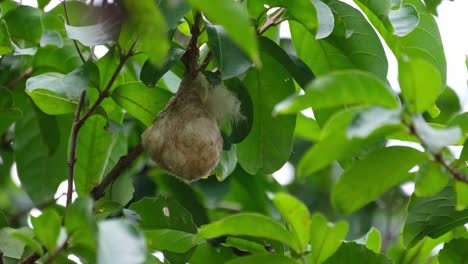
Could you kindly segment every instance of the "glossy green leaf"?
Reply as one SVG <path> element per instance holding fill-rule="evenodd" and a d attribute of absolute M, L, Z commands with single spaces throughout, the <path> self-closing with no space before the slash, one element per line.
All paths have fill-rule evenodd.
<path fill-rule="evenodd" d="M 188 233 L 181 231 L 169 229 L 156 229 L 154 230 L 148 230 L 144 231 L 147 243 L 148 248 L 152 250 L 156 250 L 160 251 L 165 250 L 178 253 L 182 253 L 186 252 L 196 245 L 192 241 L 194 234 Z"/>
<path fill-rule="evenodd" d="M 291 76 L 276 58 L 276 54 L 271 54 L 262 49 L 261 52 L 261 58 L 264 64 L 261 69 L 250 69 L 243 82 L 247 89 L 252 99 L 253 105 L 253 123 L 252 128 L 247 138 L 238 145 L 238 160 L 241 166 L 249 173 L 254 174 L 258 172 L 267 173 L 272 173 L 279 169 L 288 160 L 291 150 L 296 117 L 293 115 L 272 117 L 273 107 L 283 98 L 294 92 L 294 85 Z"/>
<path fill-rule="evenodd" d="M 295 134 L 296 135 L 304 139 L 306 139 L 312 141 L 319 141 L 320 139 L 320 129 L 318 125 L 316 120 L 307 117 L 302 114 L 298 114 L 297 116 Z"/>
<path fill-rule="evenodd" d="M 163 64 L 159 67 L 152 64 L 150 60 L 146 61 L 140 73 L 140 78 L 143 83 L 150 87 L 154 87 L 162 76 L 166 73 L 178 62 L 179 62 L 184 52 L 182 49 L 175 48 L 171 48 L 168 55 Z"/>
<path fill-rule="evenodd" d="M 346 134 L 348 138 L 358 137 L 359 138 L 366 138 L 379 128 L 386 126 L 395 126 L 401 123 L 401 109 L 388 109 L 377 107 L 372 107 L 357 114 L 349 126 Z"/>
<path fill-rule="evenodd" d="M 65 136 L 61 136 L 59 147 L 53 155 L 49 155 L 49 150 L 42 138 L 37 115 L 31 106 L 28 103 L 21 107 L 24 111 L 23 118 L 17 121 L 15 127 L 15 137 L 14 146 L 18 171 L 18 175 L 23 187 L 26 191 L 31 199 L 36 203 L 42 203 L 51 200 L 56 192 L 58 186 L 66 177 L 68 173 L 67 166 L 67 150 L 68 138 Z M 60 117 L 58 121 L 61 135 L 68 135 L 70 131 L 71 117 Z"/>
<path fill-rule="evenodd" d="M 438 259 L 438 263 L 441 264 L 450 264 L 467 263 L 468 261 L 468 251 L 467 253 L 466 249 L 468 246 L 468 239 L 456 239 L 452 240 L 447 243 L 445 243 L 443 249 L 439 252 Z"/>
<path fill-rule="evenodd" d="M 42 25 L 41 12 L 39 9 L 24 5 L 21 5 L 10 11 L 3 17 L 5 21 L 8 26 L 8 30 L 12 39 L 16 42 L 18 40 L 24 40 L 29 41 L 33 43 L 38 43 L 42 35 L 43 30 Z"/>
<path fill-rule="evenodd" d="M 336 253 L 326 261 L 323 263 L 328 264 L 335 264 L 348 263 L 352 264 L 356 263 L 362 263 L 385 264 L 389 264 L 394 263 L 389 259 L 385 255 L 376 253 L 368 249 L 364 245 L 360 245 L 353 242 L 343 243 Z"/>
<path fill-rule="evenodd" d="M 457 211 L 455 207 L 456 203 L 456 196 L 452 185 L 448 185 L 440 192 L 434 196 L 426 197 L 418 197 L 413 195 L 410 200 L 407 211 L 407 215 L 402 232 L 404 245 L 409 248 L 413 247 L 422 239 L 427 236 L 433 238 L 439 237 L 456 227 L 466 224 L 466 219 L 468 219 L 468 210 Z"/>
<path fill-rule="evenodd" d="M 309 240 L 310 231 L 311 223 L 310 214 L 306 206 L 300 201 L 296 198 L 288 194 L 284 193 L 279 193 L 274 196 L 273 202 L 275 206 L 287 224 L 291 226 L 292 231 L 293 235 L 299 246 L 300 251 L 298 253 L 304 252 L 308 244 Z"/>
<path fill-rule="evenodd" d="M 132 200 L 135 190 L 133 183 L 132 175 L 127 172 L 122 175 L 111 184 L 107 189 L 105 196 L 106 198 L 119 204 L 124 207 Z M 122 156 L 126 153 L 122 153 L 121 156 Z M 113 166 L 109 167 L 112 168 Z"/>
<path fill-rule="evenodd" d="M 247 57 L 243 52 L 228 36 L 226 32 L 222 26 L 214 25 L 210 23 L 206 23 L 207 27 L 206 27 L 208 38 L 208 45 L 212 53 L 219 70 L 221 71 L 223 79 L 229 79 L 244 73 L 251 67 L 251 63 Z"/>
<path fill-rule="evenodd" d="M 228 264 L 256 264 L 260 263 L 279 264 L 297 264 L 297 262 L 291 258 L 289 258 L 285 256 L 270 254 L 259 254 L 257 255 L 253 255 L 234 259 L 227 262 L 225 263 Z"/>
<path fill-rule="evenodd" d="M 346 222 L 342 221 L 335 224 L 328 223 L 326 218 L 320 213 L 316 213 L 311 217 L 310 241 L 312 248 L 309 258 L 310 263 L 317 264 L 322 263 L 336 252 L 345 238 L 348 231 L 348 225 Z"/>
<path fill-rule="evenodd" d="M 228 235 L 235 236 L 246 236 L 270 239 L 288 244 L 290 246 L 299 253 L 298 246 L 291 233 L 288 232 L 282 225 L 270 218 L 259 214 L 247 213 L 243 213 L 230 216 L 221 220 L 202 226 L 194 239 L 208 239 L 220 236 Z"/>
<path fill-rule="evenodd" d="M 326 4 L 319 0 L 314 0 L 312 1 L 316 8 L 319 25 L 318 30 L 316 35 L 316 39 L 322 39 L 327 37 L 333 32 L 334 26 L 334 17 L 332 12 L 330 8 Z"/>
<path fill-rule="evenodd" d="M 298 57 L 302 59 L 312 70 L 318 77 L 335 70 L 350 69 L 360 69 L 374 74 L 383 81 L 386 80 L 388 65 L 384 50 L 377 35 L 361 13 L 357 10 L 342 2 L 336 1 L 326 2 L 333 12 L 335 19 L 335 26 L 332 34 L 325 39 L 318 40 L 298 23 L 290 22 L 290 26 L 292 38 Z"/>
<path fill-rule="evenodd" d="M 85 26 L 72 26 L 65 23 L 65 28 L 68 38 L 79 41 L 82 45 L 89 46 L 102 45 L 115 43 L 118 39 L 121 22 L 115 17 L 109 16 L 102 22 L 97 24 Z"/>
<path fill-rule="evenodd" d="M 407 61 L 403 60 L 399 62 L 399 81 L 403 96 L 410 105 L 410 110 L 417 112 L 423 112 L 429 109 L 434 103 L 440 94 L 442 89 L 442 83 L 439 71 L 430 63 L 420 59 L 411 59 Z"/>
<path fill-rule="evenodd" d="M 32 66 L 37 69 L 43 69 L 47 71 L 51 71 L 66 74 L 74 70 L 79 67 L 82 63 L 73 45 L 67 44 L 61 48 L 53 46 L 48 46 L 39 48 L 33 59 Z"/>
<path fill-rule="evenodd" d="M 143 230 L 162 229 L 172 229 L 190 233 L 195 233 L 197 229 L 195 224 L 193 223 L 192 218 L 189 212 L 179 204 L 176 200 L 160 196 L 156 197 L 158 198 L 148 198 L 146 197 L 139 201 L 133 204 L 128 208 L 139 214 L 141 218 L 139 225 Z"/>
<path fill-rule="evenodd" d="M 337 71 L 317 78 L 306 87 L 304 95 L 295 95 L 284 100 L 275 106 L 274 113 L 294 113 L 307 108 L 311 107 L 315 110 L 323 108 L 329 108 L 339 106 L 366 105 L 377 105 L 390 108 L 396 108 L 398 105 L 395 95 L 386 87 L 385 83 L 368 73 L 357 70 L 347 70 L 343 71 Z"/>
<path fill-rule="evenodd" d="M 332 201 L 335 207 L 346 214 L 350 214 L 378 197 L 392 187 L 408 180 L 408 171 L 426 158 L 425 154 L 413 148 L 398 146 L 394 146 L 377 151 L 367 157 L 355 162 L 352 167 L 345 171 L 334 187 L 332 193 Z"/>
<path fill-rule="evenodd" d="M 433 161 L 427 161 L 419 165 L 419 169 L 415 177 L 415 194 L 418 196 L 431 196 L 436 194 L 442 190 L 447 184 L 451 176 L 449 172 L 439 164 Z"/>
<path fill-rule="evenodd" d="M 99 223 L 98 226 L 99 232 L 97 254 L 98 263 L 102 264 L 107 263 L 120 263 L 137 264 L 145 262 L 147 251 L 144 236 L 135 226 L 124 220 L 118 219 L 111 219 Z"/>
<path fill-rule="evenodd" d="M 245 239 L 238 238 L 234 237 L 228 237 L 224 243 L 223 244 L 230 247 L 236 248 L 243 251 L 253 253 L 265 253 L 266 251 L 265 246 L 259 243 Z"/>
<path fill-rule="evenodd" d="M 434 128 L 427 124 L 425 120 L 420 116 L 415 116 L 413 119 L 415 130 L 419 138 L 424 142 L 429 150 L 436 152 L 446 146 L 452 145 L 458 142 L 462 135 L 462 132 L 460 128 L 455 126 L 446 128 Z"/>
<path fill-rule="evenodd" d="M 218 180 L 221 181 L 225 180 L 232 173 L 236 167 L 237 163 L 237 149 L 236 145 L 232 145 L 230 149 L 228 150 L 223 150 L 221 156 L 221 158 L 216 168 L 215 169 L 215 173 Z"/>
<path fill-rule="evenodd" d="M 34 228 L 34 232 L 36 236 L 41 242 L 49 251 L 53 251 L 57 246 L 57 241 L 59 237 L 61 225 L 61 220 L 59 215 L 53 210 L 44 210 L 41 215 L 35 218 L 31 218 L 31 222 Z"/>
<path fill-rule="evenodd" d="M 208 17 L 212 23 L 222 25 L 231 38 L 249 57 L 258 67 L 262 64 L 259 57 L 258 46 L 254 29 L 251 25 L 246 11 L 240 4 L 234 1 L 226 0 L 213 1 L 207 0 L 186 0 L 192 5 L 203 12 Z"/>
<path fill-rule="evenodd" d="M 354 241 L 357 243 L 362 244 L 366 246 L 369 249 L 376 253 L 380 253 L 382 241 L 382 238 L 380 232 L 377 228 L 373 227 L 371 227 L 371 228 L 364 236 L 357 240 Z"/>
<path fill-rule="evenodd" d="M 100 181 L 105 174 L 105 170 L 114 146 L 117 140 L 117 135 L 106 130 L 107 121 L 102 115 L 93 115 L 86 121 L 80 131 L 78 138 L 76 151 L 77 159 L 75 167 L 75 180 L 76 190 L 79 195 L 87 195 Z"/>
<path fill-rule="evenodd" d="M 7 25 L 5 21 L 4 20 L 0 20 L 0 56 L 3 55 L 13 52 L 13 49 L 11 45 L 10 35 L 9 34 Z"/>
<path fill-rule="evenodd" d="M 57 115 L 61 114 L 72 113 L 76 110 L 77 102 L 70 99 L 65 98 L 52 91 L 45 89 L 38 88 L 30 92 L 27 92 L 28 94 L 35 103 L 37 107 L 46 113 L 50 115 Z"/>
<path fill-rule="evenodd" d="M 152 89 L 146 87 L 143 83 L 137 82 L 132 82 L 117 87 L 112 93 L 112 97 L 118 104 L 129 112 L 133 116 L 147 126 L 151 124 L 158 114 L 166 105 L 169 100 L 172 96 L 172 94 L 160 88 Z"/>
<path fill-rule="evenodd" d="M 127 51 L 130 47 L 132 42 L 137 38 L 140 43 L 141 49 L 143 51 L 148 55 L 151 62 L 156 65 L 161 64 L 166 56 L 169 46 L 167 35 L 167 29 L 165 20 L 157 6 L 155 4 L 153 0 L 140 0 L 136 2 L 131 0 L 124 0 L 122 5 L 126 8 L 127 20 L 124 22 L 122 31 L 128 34 L 121 34 L 119 40 L 119 41 Z"/>
<path fill-rule="evenodd" d="M 224 263 L 230 259 L 232 259 L 236 257 L 231 249 L 226 248 L 222 247 L 216 247 L 208 243 L 204 243 L 196 248 L 189 262 L 195 264 L 213 264 Z"/>

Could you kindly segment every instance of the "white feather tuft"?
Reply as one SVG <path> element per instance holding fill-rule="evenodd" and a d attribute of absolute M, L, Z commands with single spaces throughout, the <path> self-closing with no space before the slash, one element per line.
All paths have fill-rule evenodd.
<path fill-rule="evenodd" d="M 216 119 L 220 123 L 227 121 L 231 121 L 235 123 L 245 118 L 241 113 L 241 104 L 239 100 L 234 93 L 222 86 L 217 86 L 210 92 L 207 98 L 206 105 L 208 110 Z"/>

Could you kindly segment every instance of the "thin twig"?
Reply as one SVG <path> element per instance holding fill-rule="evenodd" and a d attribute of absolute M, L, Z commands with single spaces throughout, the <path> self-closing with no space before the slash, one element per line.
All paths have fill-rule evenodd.
<path fill-rule="evenodd" d="M 19 82 L 27 78 L 33 73 L 34 69 L 32 66 L 30 67 L 29 67 L 22 73 L 16 78 L 10 81 L 6 84 L 5 83 L 5 87 L 9 89 L 13 89 Z"/>
<path fill-rule="evenodd" d="M 34 264 L 40 257 L 39 253 L 35 252 L 34 253 L 22 261 L 21 260 L 21 264 Z"/>
<path fill-rule="evenodd" d="M 274 16 L 270 17 L 268 17 L 265 23 L 257 32 L 258 35 L 261 35 L 268 30 L 271 26 L 276 25 L 279 23 L 279 18 L 283 15 L 286 10 L 285 8 L 281 8 Z"/>
<path fill-rule="evenodd" d="M 126 155 L 120 158 L 116 165 L 114 167 L 100 183 L 96 186 L 95 186 L 91 192 L 91 195 L 94 200 L 97 200 L 103 196 L 106 188 L 108 186 L 117 179 L 126 168 L 143 152 L 143 148 L 142 144 L 139 144 L 130 152 Z"/>
<path fill-rule="evenodd" d="M 51 205 L 55 204 L 59 198 L 60 198 L 65 194 L 63 194 L 58 197 L 45 202 L 26 209 L 20 210 L 12 214 L 8 217 L 8 221 L 11 223 L 16 221 L 17 220 L 22 216 L 25 215 L 31 211 L 32 209 L 36 208 L 40 210 L 46 208 Z"/>
<path fill-rule="evenodd" d="M 81 110 L 86 92 L 86 90 L 83 90 L 80 95 L 76 109 L 74 114 L 72 132 L 70 147 L 69 161 L 68 162 L 69 172 L 67 181 L 68 185 L 67 191 L 66 206 L 67 208 L 71 204 L 72 200 L 73 189 L 75 165 L 76 161 L 76 149 L 78 137 L 80 126 L 78 126 L 80 120 L 80 116 Z"/>
<path fill-rule="evenodd" d="M 67 7 L 66 0 L 62 0 L 62 2 L 64 9 L 65 16 L 66 22 L 69 26 L 71 24 L 70 21 L 69 15 Z M 87 62 L 86 61 L 83 55 L 80 50 L 78 45 L 77 40 L 73 40 L 74 44 L 75 47 L 83 63 Z"/>
<path fill-rule="evenodd" d="M 49 254 L 49 255 L 45 261 L 44 260 L 44 264 L 49 264 L 53 262 L 53 260 L 66 250 L 68 247 L 68 238 L 62 245 L 53 252 Z"/>
<path fill-rule="evenodd" d="M 197 65 L 199 56 L 199 50 L 197 45 L 197 41 L 200 34 L 201 13 L 197 12 L 195 16 L 195 20 L 193 25 L 191 28 L 191 32 L 192 36 L 188 44 L 185 52 L 182 57 L 182 61 L 185 66 L 185 74 L 189 74 L 194 78 L 199 70 Z"/>

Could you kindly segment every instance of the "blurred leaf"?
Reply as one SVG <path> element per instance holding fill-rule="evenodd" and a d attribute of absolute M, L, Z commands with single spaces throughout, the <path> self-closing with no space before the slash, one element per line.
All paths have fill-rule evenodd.
<path fill-rule="evenodd" d="M 463 112 L 465 113 L 461 113 L 455 116 L 448 122 L 448 126 L 452 127 L 454 126 L 458 126 L 462 130 L 464 134 L 468 133 L 468 112 Z"/>
<path fill-rule="evenodd" d="M 236 95 L 236 97 L 240 100 L 241 104 L 241 113 L 244 118 L 243 120 L 239 120 L 237 123 L 232 126 L 232 131 L 230 137 L 232 143 L 239 143 L 243 141 L 249 134 L 252 128 L 253 122 L 253 104 L 252 99 L 243 83 L 237 78 L 233 78 L 224 82 L 224 86 Z"/>
<path fill-rule="evenodd" d="M 224 263 L 230 259 L 236 257 L 232 251 L 233 250 L 223 247 L 216 247 L 208 243 L 204 243 L 197 247 L 194 252 L 190 259 L 189 263 L 194 264 L 215 264 Z"/>
<path fill-rule="evenodd" d="M 159 196 L 156 198 L 148 198 L 146 197 L 130 206 L 129 209 L 134 211 L 140 215 L 141 221 L 138 223 L 141 228 L 145 230 L 158 229 L 172 229 L 194 234 L 197 230 L 196 226 L 193 222 L 190 213 L 177 202 L 176 200 L 163 197 L 164 196 Z"/>
<path fill-rule="evenodd" d="M 123 207 L 127 205 L 132 199 L 135 191 L 132 180 L 132 175 L 129 173 L 124 173 L 109 186 L 106 191 L 105 196 L 108 199 L 118 203 Z"/>
<path fill-rule="evenodd" d="M 75 167 L 75 180 L 76 190 L 79 195 L 88 195 L 95 185 L 97 185 L 105 174 L 105 169 L 114 146 L 117 140 L 117 134 L 109 132 L 105 129 L 107 121 L 103 116 L 97 115 L 93 115 L 86 121 L 80 130 L 78 137 L 76 152 L 77 159 Z"/>
<path fill-rule="evenodd" d="M 256 254 L 258 255 L 254 255 L 237 258 L 231 260 L 225 263 L 228 264 L 256 264 L 260 263 L 279 264 L 297 264 L 297 262 L 291 258 L 289 258 L 285 256 L 270 254 Z"/>
<path fill-rule="evenodd" d="M 436 194 L 440 192 L 447 184 L 451 176 L 449 172 L 439 164 L 434 161 L 426 161 L 419 165 L 419 169 L 415 177 L 415 194 L 418 196 L 431 196 Z"/>
<path fill-rule="evenodd" d="M 14 236 L 10 236 L 12 232 L 21 232 L 27 234 L 31 237 L 34 235 L 31 229 L 27 228 L 28 227 L 23 227 L 17 230 L 8 227 L 0 229 L 0 251 L 2 252 L 3 258 L 13 258 L 17 260 L 21 258 L 24 250 L 25 245 L 23 241 Z"/>
<path fill-rule="evenodd" d="M 349 138 L 357 137 L 360 138 L 366 138 L 379 128 L 386 126 L 395 126 L 401 123 L 401 109 L 388 109 L 377 107 L 372 107 L 357 114 L 351 123 L 347 130 L 346 136 Z"/>
<path fill-rule="evenodd" d="M 186 0 L 196 8 L 200 10 L 209 18 L 212 23 L 221 25 L 232 39 L 250 58 L 257 66 L 261 65 L 258 51 L 258 47 L 255 32 L 253 26 L 251 25 L 246 11 L 241 4 L 234 1 L 226 0 L 211 1 L 207 0 Z"/>
<path fill-rule="evenodd" d="M 10 35 L 8 31 L 8 27 L 5 21 L 3 19 L 1 20 L 0 21 L 0 56 L 3 55 L 13 52 L 13 49 L 11 43 Z"/>
<path fill-rule="evenodd" d="M 393 34 L 400 37 L 405 36 L 412 32 L 418 25 L 419 21 L 419 16 L 418 12 L 414 6 L 410 4 L 405 4 L 400 5 L 399 9 L 390 9 L 388 14 L 388 18 L 391 23 L 393 27 Z"/>
<path fill-rule="evenodd" d="M 178 253 L 182 253 L 186 252 L 196 245 L 192 243 L 192 239 L 195 235 L 181 231 L 169 229 L 156 229 L 154 230 L 148 230 L 144 231 L 145 236 L 147 241 L 148 248 L 152 250 L 156 250 L 160 251 L 165 250 Z"/>
<path fill-rule="evenodd" d="M 366 71 L 376 75 L 382 82 L 386 80 L 388 64 L 383 47 L 377 35 L 361 13 L 357 10 L 343 2 L 333 0 L 327 2 L 335 17 L 335 26 L 331 35 L 327 38 L 318 40 L 304 28 L 296 22 L 289 22 L 292 38 L 298 57 L 302 59 L 312 70 L 318 77 L 335 70 L 352 69 L 358 69 Z"/>
<path fill-rule="evenodd" d="M 3 17 L 5 21 L 8 26 L 8 30 L 12 39 L 16 42 L 17 39 L 25 40 L 34 43 L 38 43 L 42 35 L 43 30 L 42 25 L 41 12 L 39 9 L 24 5 L 21 5 L 10 11 Z"/>
<path fill-rule="evenodd" d="M 332 200 L 335 207 L 345 214 L 349 214 L 360 208 L 378 197 L 392 187 L 408 180 L 408 171 L 427 157 L 423 153 L 413 148 L 399 146 L 393 146 L 377 151 L 362 159 L 357 161 L 347 170 L 341 176 L 334 187 L 332 193 Z"/>
<path fill-rule="evenodd" d="M 355 240 L 356 243 L 365 245 L 368 249 L 372 250 L 375 253 L 379 254 L 381 249 L 382 239 L 380 232 L 377 228 L 373 227 L 364 235 L 364 236 L 357 240 Z"/>
<path fill-rule="evenodd" d="M 28 228 L 19 228 L 21 229 L 9 230 L 8 234 L 9 236 L 18 240 L 24 243 L 24 244 L 32 249 L 40 255 L 42 256 L 44 253 L 41 243 L 34 239 L 34 235 L 33 230 L 32 230 Z"/>
<path fill-rule="evenodd" d="M 136 264 L 143 263 L 146 258 L 146 248 L 144 236 L 142 234 L 138 229 L 127 221 L 119 219 L 112 219 L 110 220 L 103 221 L 98 224 L 99 231 L 97 256 L 99 264 L 110 263 L 117 263 Z"/>
<path fill-rule="evenodd" d="M 430 123 L 447 124 L 452 117 L 456 114 L 460 112 L 461 108 L 461 104 L 457 94 L 455 93 L 453 89 L 449 87 L 445 87 L 442 93 L 438 98 L 435 104 L 440 111 L 437 117 L 428 117 L 426 114 L 425 116 Z"/>
<path fill-rule="evenodd" d="M 294 238 L 299 246 L 299 253 L 303 253 L 305 251 L 309 241 L 311 222 L 310 214 L 306 206 L 300 201 L 296 198 L 288 194 L 284 193 L 279 193 L 274 196 L 273 202 L 280 214 L 286 222 L 291 227 Z"/>
<path fill-rule="evenodd" d="M 292 235 L 282 225 L 270 218 L 259 214 L 249 213 L 243 213 L 230 216 L 221 220 L 202 226 L 199 230 L 194 239 L 208 239 L 226 235 L 237 236 L 249 236 L 270 239 L 285 243 L 292 247 L 295 251 L 300 252 L 298 245 Z"/>
<path fill-rule="evenodd" d="M 221 181 L 225 180 L 228 176 L 232 174 L 232 173 L 236 167 L 237 163 L 237 149 L 236 145 L 232 145 L 230 149 L 228 150 L 223 150 L 221 154 L 221 158 L 218 164 L 215 169 L 216 176 L 219 181 Z"/>
<path fill-rule="evenodd" d="M 334 17 L 332 12 L 330 8 L 326 4 L 319 0 L 314 0 L 312 1 L 316 8 L 319 25 L 318 30 L 316 34 L 316 39 L 322 39 L 327 37 L 333 32 L 334 26 Z"/>
<path fill-rule="evenodd" d="M 86 26 L 72 26 L 65 23 L 65 28 L 68 38 L 79 41 L 82 44 L 86 46 L 92 46 L 110 44 L 115 43 L 118 39 L 121 23 L 118 17 L 109 16 L 102 22 L 97 24 Z"/>
<path fill-rule="evenodd" d="M 441 4 L 442 0 L 424 0 L 425 3 L 427 8 L 432 14 L 437 15 L 437 7 Z"/>
<path fill-rule="evenodd" d="M 150 125 L 156 117 L 159 112 L 164 108 L 169 100 L 173 95 L 167 91 L 160 88 L 150 89 L 140 82 L 132 82 L 117 87 L 112 93 L 112 97 L 118 104 L 129 112 L 133 116 L 140 121 L 146 126 Z"/>
<path fill-rule="evenodd" d="M 163 64 L 159 67 L 152 64 L 150 60 L 147 60 L 144 64 L 142 70 L 141 68 L 140 77 L 141 81 L 150 87 L 154 87 L 162 76 L 170 70 L 176 63 L 180 61 L 182 56 L 184 52 L 182 49 L 175 48 L 171 48 Z"/>
<path fill-rule="evenodd" d="M 155 3 L 157 3 L 162 14 L 164 16 L 167 23 L 169 29 L 174 29 L 178 24 L 185 14 L 190 11 L 191 7 L 189 4 L 187 4 L 186 0 L 180 0 L 176 1 L 170 0 L 156 0 Z"/>
<path fill-rule="evenodd" d="M 94 205 L 93 200 L 88 197 L 79 197 L 66 209 L 65 222 L 65 226 L 67 230 L 67 233 L 71 234 L 76 231 L 83 229 L 89 228 L 93 223 L 93 209 Z"/>
<path fill-rule="evenodd" d="M 338 106 L 367 105 L 377 105 L 390 108 L 396 108 L 398 105 L 395 95 L 386 87 L 385 83 L 372 75 L 362 71 L 356 70 L 348 70 L 344 71 L 337 71 L 317 78 L 306 87 L 304 95 L 295 95 L 284 100 L 275 106 L 274 113 L 294 113 L 307 108 L 311 107 L 315 110 L 323 108 L 329 108 Z"/>
<path fill-rule="evenodd" d="M 462 132 L 459 127 L 450 127 L 442 129 L 440 128 L 434 128 L 427 124 L 421 116 L 417 116 L 413 118 L 414 125 L 416 132 L 421 139 L 427 146 L 431 151 L 436 152 L 446 146 L 452 145 L 458 142 L 462 135 Z"/>
<path fill-rule="evenodd" d="M 247 252 L 254 253 L 265 253 L 266 251 L 265 246 L 260 244 L 261 243 L 254 242 L 249 240 L 232 237 L 228 237 L 224 243 L 223 244 L 223 245 L 236 248 L 237 249 Z"/>
<path fill-rule="evenodd" d="M 320 129 L 317 123 L 317 121 L 311 118 L 307 117 L 300 113 L 297 116 L 296 122 L 295 135 L 311 141 L 319 141 L 320 137 Z"/>
<path fill-rule="evenodd" d="M 34 232 L 36 236 L 47 249 L 52 252 L 57 246 L 57 241 L 59 237 L 61 225 L 61 218 L 54 210 L 46 209 L 42 213 L 39 217 L 35 217 L 31 218 L 31 222 L 34 228 Z"/>
<path fill-rule="evenodd" d="M 466 182 L 455 181 L 455 185 L 456 203 L 456 209 L 459 210 L 465 210 L 468 206 L 468 184 L 464 183 Z M 465 174 L 467 170 L 464 170 Z"/>
<path fill-rule="evenodd" d="M 123 30 L 124 34 L 120 33 L 119 41 L 126 51 L 130 48 L 132 42 L 137 38 L 140 42 L 142 51 L 148 55 L 151 62 L 156 65 L 160 65 L 166 56 L 169 46 L 167 35 L 167 28 L 165 20 L 158 8 L 155 4 L 153 0 L 140 0 L 136 2 L 131 0 L 124 0 L 122 2 L 126 11 L 127 19 L 123 25 Z"/>
<path fill-rule="evenodd" d="M 443 249 L 439 252 L 438 259 L 438 263 L 443 264 L 450 264 L 467 263 L 468 261 L 468 251 L 467 253 L 466 249 L 468 246 L 468 239 L 456 239 L 452 240 L 447 243 L 445 243 Z"/>
<path fill-rule="evenodd" d="M 423 112 L 429 109 L 429 108 L 436 100 L 441 93 L 442 83 L 439 71 L 430 63 L 420 59 L 411 59 L 409 60 L 401 60 L 399 63 L 399 81 L 403 96 L 410 105 L 410 110 L 417 112 Z"/>
<path fill-rule="evenodd" d="M 74 47 L 75 46 L 65 44 L 63 47 L 48 46 L 39 48 L 33 59 L 32 66 L 36 69 L 40 69 L 66 74 L 74 70 L 79 67 L 82 63 Z"/>
<path fill-rule="evenodd" d="M 226 32 L 222 26 L 214 25 L 208 22 L 206 24 L 206 28 L 208 36 L 208 41 L 207 43 L 214 57 L 216 63 L 218 67 L 222 74 L 222 79 L 229 79 L 244 73 L 251 67 L 251 63 L 243 52 L 228 36 Z"/>
<path fill-rule="evenodd" d="M 349 264 L 358 263 L 386 264 L 394 263 L 392 261 L 382 254 L 375 253 L 367 248 L 363 245 L 360 245 L 353 242 L 349 242 L 347 243 L 343 243 L 336 253 L 326 261 L 323 263 L 328 264 L 332 264 L 351 263 Z"/>
<path fill-rule="evenodd" d="M 294 92 L 294 86 L 293 81 L 290 75 L 277 59 L 275 54 L 270 54 L 261 48 L 261 58 L 264 64 L 261 69 L 253 69 L 249 70 L 243 82 L 247 89 L 252 99 L 253 105 L 253 122 L 252 129 L 246 139 L 238 145 L 238 160 L 243 169 L 252 174 L 259 172 L 266 173 L 272 173 L 279 169 L 288 160 L 291 150 L 296 117 L 294 115 L 284 116 L 272 117 L 272 111 L 275 104 L 284 97 Z M 264 39 L 263 40 L 259 43 L 263 43 Z"/>
<path fill-rule="evenodd" d="M 40 41 L 40 46 L 43 47 L 50 45 L 56 46 L 60 48 L 63 47 L 63 41 L 61 35 L 56 31 L 44 31 Z"/>
<path fill-rule="evenodd" d="M 402 233 L 404 246 L 410 248 L 416 245 L 417 242 L 427 236 L 433 238 L 439 237 L 456 227 L 464 225 L 468 216 L 468 210 L 457 211 L 455 208 L 456 200 L 454 190 L 452 185 L 448 184 L 441 192 L 433 196 L 427 197 L 418 197 L 412 194 L 407 210 L 407 214 Z"/>
<path fill-rule="evenodd" d="M 52 0 L 38 0 L 37 3 L 38 1 L 38 6 L 40 9 L 44 9 L 44 7 L 48 5 L 51 1 Z"/>
<path fill-rule="evenodd" d="M 309 258 L 310 263 L 315 264 L 322 263 L 336 252 L 345 238 L 348 231 L 348 225 L 346 222 L 342 221 L 335 224 L 328 223 L 326 218 L 320 213 L 316 213 L 311 217 L 310 241 L 312 248 Z"/>

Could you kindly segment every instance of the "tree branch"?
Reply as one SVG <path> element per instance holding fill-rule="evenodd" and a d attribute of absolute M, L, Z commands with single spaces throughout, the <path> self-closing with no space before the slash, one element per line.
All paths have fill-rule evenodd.
<path fill-rule="evenodd" d="M 279 23 L 279 20 L 286 10 L 286 8 L 281 8 L 274 16 L 270 17 L 268 17 L 265 23 L 261 28 L 257 30 L 257 34 L 260 35 L 261 35 L 268 30 L 271 26 L 276 25 Z"/>
<path fill-rule="evenodd" d="M 67 0 L 62 0 L 62 2 L 64 9 L 65 16 L 66 22 L 69 26 L 70 24 L 70 20 L 67 6 L 66 1 Z M 77 40 L 73 40 L 74 45 L 83 63 L 87 62 L 86 61 L 83 55 L 80 50 L 78 45 Z"/>
<path fill-rule="evenodd" d="M 185 52 L 182 57 L 182 61 L 185 66 L 185 74 L 188 74 L 194 78 L 199 70 L 198 66 L 199 50 L 197 44 L 198 38 L 200 34 L 201 13 L 197 12 L 195 16 L 195 20 L 193 26 L 190 28 L 192 36 L 188 44 Z"/>
<path fill-rule="evenodd" d="M 34 253 L 22 261 L 21 260 L 21 264 L 34 264 L 40 257 L 39 253 L 35 252 Z"/>
<path fill-rule="evenodd" d="M 27 78 L 33 73 L 34 69 L 32 66 L 28 68 L 16 78 L 10 81 L 6 84 L 5 83 L 5 87 L 11 90 L 12 89 L 21 81 Z"/>
<path fill-rule="evenodd" d="M 94 200 L 97 200 L 103 196 L 106 188 L 108 186 L 119 177 L 123 170 L 127 168 L 144 150 L 142 144 L 139 144 L 130 152 L 126 155 L 120 158 L 116 165 L 114 167 L 100 183 L 96 186 L 95 186 L 91 192 L 91 195 Z"/>

